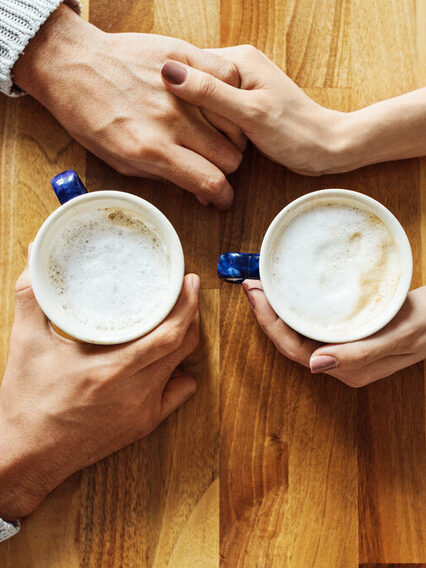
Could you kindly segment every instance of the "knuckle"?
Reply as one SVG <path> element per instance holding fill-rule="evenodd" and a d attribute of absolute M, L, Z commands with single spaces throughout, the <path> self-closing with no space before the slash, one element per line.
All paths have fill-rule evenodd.
<path fill-rule="evenodd" d="M 235 87 L 239 87 L 240 83 L 240 78 L 239 73 L 235 65 L 231 62 L 223 58 L 223 74 L 225 82 Z"/>
<path fill-rule="evenodd" d="M 136 152 L 136 158 L 147 162 L 158 162 L 162 160 L 164 155 L 164 152 L 161 143 L 157 140 L 153 139 L 151 140 L 145 140 L 137 145 L 135 150 Z"/>
<path fill-rule="evenodd" d="M 226 177 L 221 171 L 216 174 L 212 174 L 208 176 L 203 180 L 202 180 L 200 189 L 207 194 L 212 196 L 219 195 L 223 190 L 226 184 Z"/>
<path fill-rule="evenodd" d="M 364 366 L 369 363 L 370 357 L 370 351 L 358 344 L 357 349 L 347 354 L 344 361 L 341 359 L 341 365 L 346 367 L 349 369 L 358 369 Z"/>
<path fill-rule="evenodd" d="M 251 121 L 256 122 L 261 122 L 265 118 L 268 113 L 265 105 L 265 101 L 261 100 L 255 93 L 249 99 L 247 105 L 247 115 Z"/>
<path fill-rule="evenodd" d="M 228 162 L 228 173 L 232 173 L 238 169 L 241 163 L 243 156 L 241 152 L 237 151 L 233 151 L 229 153 Z"/>
<path fill-rule="evenodd" d="M 131 176 L 134 170 L 129 166 L 126 164 L 121 164 L 121 163 L 113 166 L 116 171 L 120 174 L 126 176 Z"/>
<path fill-rule="evenodd" d="M 252 58 L 258 55 L 259 55 L 260 51 L 254 46 L 251 44 L 244 44 L 240 46 L 241 50 L 247 58 Z"/>
<path fill-rule="evenodd" d="M 196 90 L 202 99 L 208 99 L 215 95 L 216 89 L 216 82 L 214 78 L 206 74 L 198 79 L 196 86 Z"/>
<path fill-rule="evenodd" d="M 371 380 L 369 376 L 364 373 L 364 374 L 345 372 L 341 374 L 336 375 L 339 380 L 349 387 L 355 389 L 361 388 L 367 385 Z"/>
<path fill-rule="evenodd" d="M 165 332 L 162 339 L 162 343 L 164 348 L 170 352 L 178 349 L 183 341 L 183 334 L 181 329 L 177 325 L 173 325 L 168 328 Z"/>

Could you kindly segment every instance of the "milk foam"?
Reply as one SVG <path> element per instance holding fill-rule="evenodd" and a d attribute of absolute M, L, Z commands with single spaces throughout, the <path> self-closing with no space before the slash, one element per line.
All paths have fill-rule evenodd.
<path fill-rule="evenodd" d="M 275 301 L 289 309 L 299 320 L 309 327 L 338 333 L 360 327 L 378 316 L 390 303 L 396 291 L 401 274 L 401 260 L 398 246 L 388 228 L 374 215 L 350 205 L 335 203 L 320 204 L 297 215 L 284 227 L 276 238 L 271 250 L 270 264 L 273 276 Z"/>
<path fill-rule="evenodd" d="M 80 215 L 64 227 L 51 246 L 49 253 L 49 283 L 58 305 L 77 321 L 99 330 L 121 330 L 129 328 L 149 318 L 159 310 L 166 301 L 170 274 L 170 260 L 168 246 L 160 232 L 134 213 L 121 208 L 99 208 Z"/>

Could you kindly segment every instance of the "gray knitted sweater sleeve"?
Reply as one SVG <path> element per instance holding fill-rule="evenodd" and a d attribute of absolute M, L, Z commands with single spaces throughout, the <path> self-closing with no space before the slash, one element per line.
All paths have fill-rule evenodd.
<path fill-rule="evenodd" d="M 19 521 L 17 521 L 13 523 L 7 523 L 7 522 L 0 519 L 0 542 L 1 542 L 15 535 L 20 530 L 20 526 Z"/>
<path fill-rule="evenodd" d="M 23 93 L 13 84 L 12 71 L 14 65 L 24 50 L 31 38 L 35 36 L 42 25 L 56 8 L 61 4 L 63 0 L 0 0 L 0 91 L 10 96 L 16 96 Z M 67 4 L 79 13 L 81 8 L 79 0 L 64 0 Z"/>

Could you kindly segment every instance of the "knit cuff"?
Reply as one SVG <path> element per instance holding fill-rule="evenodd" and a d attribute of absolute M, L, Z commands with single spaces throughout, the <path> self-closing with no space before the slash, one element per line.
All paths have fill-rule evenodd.
<path fill-rule="evenodd" d="M 4 541 L 18 533 L 20 529 L 20 525 L 19 521 L 16 521 L 12 523 L 7 523 L 9 522 L 3 521 L 0 517 L 0 542 Z"/>
<path fill-rule="evenodd" d="M 16 96 L 24 93 L 17 86 L 13 84 L 12 69 L 28 43 L 35 35 L 48 18 L 58 7 L 63 0 L 0 0 L 0 91 L 10 96 Z M 65 0 L 66 4 L 80 14 L 81 8 L 79 0 Z"/>

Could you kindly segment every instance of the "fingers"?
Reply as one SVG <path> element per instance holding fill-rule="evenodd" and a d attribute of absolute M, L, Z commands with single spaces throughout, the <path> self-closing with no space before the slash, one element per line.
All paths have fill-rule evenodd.
<path fill-rule="evenodd" d="M 212 203 L 220 209 L 225 210 L 231 208 L 233 201 L 233 190 L 222 171 L 203 157 L 189 149 L 176 145 L 171 149 L 169 166 L 164 172 L 164 177 L 174 183 L 193 193 L 200 198 Z"/>
<path fill-rule="evenodd" d="M 207 121 L 211 124 L 218 130 L 223 133 L 236 145 L 238 149 L 242 152 L 246 149 L 247 143 L 247 139 L 241 129 L 228 120 L 215 113 L 211 111 L 203 110 L 202 112 Z"/>
<path fill-rule="evenodd" d="M 241 127 L 245 124 L 246 116 L 247 112 L 248 92 L 231 86 L 200 70 L 185 65 L 179 62 L 169 60 L 165 62 L 161 70 L 163 79 L 169 90 L 182 99 L 201 108 L 214 112 L 236 124 Z"/>
<path fill-rule="evenodd" d="M 260 281 L 254 280 L 244 280 L 243 286 L 254 314 L 258 322 L 265 334 L 269 337 L 280 352 L 287 357 L 308 367 L 311 354 L 320 344 L 316 342 L 301 336 L 282 321 L 273 310 L 264 293 Z"/>
<path fill-rule="evenodd" d="M 325 345 L 321 347 L 313 353 L 310 362 L 310 368 L 313 373 L 318 373 L 338 368 L 340 373 L 340 371 L 361 369 L 377 360 L 381 360 L 388 355 L 397 355 L 404 354 L 406 349 L 405 344 L 402 340 L 402 326 L 393 322 L 377 333 L 365 339 L 353 342 L 333 345 Z"/>
<path fill-rule="evenodd" d="M 190 326 L 198 312 L 198 296 L 200 284 L 200 278 L 193 273 L 185 277 L 181 293 L 174 308 L 167 318 L 156 328 L 144 337 L 127 344 L 105 349 L 113 359 L 119 357 L 121 361 L 126 361 L 130 371 L 135 373 L 179 349 L 183 342 Z"/>
<path fill-rule="evenodd" d="M 177 369 L 167 384 L 163 392 L 161 404 L 161 420 L 163 420 L 188 400 L 197 390 L 197 385 L 195 379 L 181 370 Z"/>
<path fill-rule="evenodd" d="M 193 108 L 197 115 L 197 125 L 192 122 L 188 122 L 182 129 L 176 139 L 176 143 L 186 148 L 195 152 L 216 166 L 226 174 L 234 172 L 240 165 L 242 158 L 242 154 L 236 145 L 209 123 L 198 109 Z"/>
<path fill-rule="evenodd" d="M 239 88 L 240 86 L 240 78 L 239 73 L 235 65 L 231 61 L 212 51 L 202 50 L 196 48 L 189 50 L 187 57 L 188 66 L 189 65 L 212 75 L 218 79 L 234 87 Z"/>

